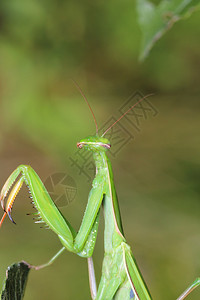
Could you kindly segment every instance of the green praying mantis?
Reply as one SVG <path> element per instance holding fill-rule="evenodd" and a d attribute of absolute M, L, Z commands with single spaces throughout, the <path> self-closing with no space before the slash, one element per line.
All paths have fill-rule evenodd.
<path fill-rule="evenodd" d="M 79 231 L 77 233 L 70 224 L 62 215 L 49 195 L 44 185 L 38 175 L 30 166 L 24 165 L 20 165 L 9 177 L 1 190 L 0 199 L 4 212 L 3 216 L 0 222 L 1 226 L 7 214 L 13 223 L 15 223 L 11 215 L 12 206 L 24 182 L 26 184 L 37 212 L 35 213 L 36 223 L 45 223 L 52 230 L 56 233 L 63 246 L 59 252 L 46 264 L 39 266 L 31 266 L 38 270 L 49 265 L 66 249 L 80 256 L 88 259 L 88 267 L 91 296 L 93 300 L 151 300 L 152 298 L 141 274 L 130 247 L 127 242 L 124 235 L 117 196 L 113 179 L 113 175 L 111 163 L 106 153 L 111 147 L 110 141 L 103 136 L 126 114 L 145 98 L 141 99 L 134 105 L 114 123 L 100 136 L 98 134 L 98 128 L 95 116 L 84 94 L 80 91 L 92 113 L 96 127 L 96 135 L 85 138 L 77 143 L 77 148 L 93 152 L 93 157 L 96 167 L 96 175 L 92 183 L 92 188 L 89 194 L 88 201 Z M 103 209 L 105 222 L 104 237 L 104 254 L 101 279 L 97 289 L 94 267 L 92 257 L 96 241 L 99 221 L 99 217 L 101 206 Z M 200 278 L 197 278 L 181 296 L 176 300 L 183 300 L 190 294 L 193 289 L 200 285 Z M 6 206 L 4 204 L 7 194 L 8 198 Z"/>

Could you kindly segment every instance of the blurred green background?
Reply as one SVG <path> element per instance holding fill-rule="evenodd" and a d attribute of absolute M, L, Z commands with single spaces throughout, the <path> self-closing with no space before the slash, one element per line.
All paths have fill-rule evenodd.
<path fill-rule="evenodd" d="M 71 79 L 73 78 L 81 87 L 86 95 L 96 115 L 100 127 L 112 116 L 119 117 L 119 109 L 136 90 L 144 94 L 152 92 L 156 94 L 149 100 L 158 112 L 156 116 L 149 114 L 147 120 L 141 119 L 140 131 L 132 129 L 125 119 L 124 124 L 134 137 L 126 146 L 122 147 L 115 157 L 110 156 L 113 166 L 116 186 L 118 193 L 126 238 L 131 246 L 154 299 L 175 299 L 200 273 L 200 221 L 199 217 L 200 205 L 200 190 L 199 186 L 200 168 L 200 140 L 199 136 L 200 120 L 199 86 L 200 48 L 200 12 L 196 12 L 188 19 L 179 22 L 157 43 L 147 59 L 142 63 L 138 62 L 141 39 L 141 32 L 138 25 L 135 5 L 133 1 L 85 2 L 63 1 L 11 1 L 0 2 L 0 186 L 19 164 L 30 164 L 37 172 L 44 182 L 49 176 L 58 172 L 64 172 L 75 180 L 77 188 L 77 195 L 71 203 L 61 209 L 66 218 L 78 229 L 86 204 L 91 182 L 73 166 L 70 160 L 76 153 L 76 142 L 95 131 L 93 120 L 89 110 Z M 52 257 L 61 245 L 53 232 L 39 228 L 26 213 L 31 211 L 27 190 L 23 188 L 14 206 L 13 217 L 17 223 L 16 227 L 7 219 L 1 228 L 0 259 L 0 278 L 2 283 L 7 265 L 23 259 L 33 264 L 42 264 Z M 90 299 L 89 292 L 86 260 L 66 251 L 51 267 L 37 272 L 31 271 L 25 296 L 25 300 L 42 299 Z M 101 272 L 101 259 L 103 255 L 103 221 L 102 219 L 94 257 L 98 280 Z M 188 299 L 199 299 L 200 292 L 196 290 Z"/>

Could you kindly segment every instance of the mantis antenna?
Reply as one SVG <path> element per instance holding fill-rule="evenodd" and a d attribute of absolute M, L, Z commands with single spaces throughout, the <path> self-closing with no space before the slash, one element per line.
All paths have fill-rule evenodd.
<path fill-rule="evenodd" d="M 121 116 L 104 132 L 101 137 L 102 137 L 117 123 L 130 111 L 138 104 L 145 99 L 149 97 L 154 95 L 153 93 L 151 94 L 149 94 L 140 99 L 139 101 L 132 106 Z"/>
<path fill-rule="evenodd" d="M 96 135 L 98 135 L 98 127 L 97 123 L 96 118 L 92 109 L 85 95 L 79 85 L 72 79 L 73 82 L 76 86 L 80 93 L 83 97 L 89 108 L 91 112 L 95 123 L 96 129 Z"/>

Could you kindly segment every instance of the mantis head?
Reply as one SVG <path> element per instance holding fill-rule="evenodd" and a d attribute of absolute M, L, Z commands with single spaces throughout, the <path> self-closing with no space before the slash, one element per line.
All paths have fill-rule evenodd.
<path fill-rule="evenodd" d="M 77 147 L 80 149 L 84 148 L 85 149 L 91 151 L 97 152 L 98 151 L 105 151 L 109 149 L 110 149 L 111 145 L 109 140 L 105 138 L 97 136 L 90 136 L 83 139 L 79 142 L 77 143 Z"/>
<path fill-rule="evenodd" d="M 124 117 L 131 110 L 142 101 L 146 98 L 152 95 L 152 94 L 147 95 L 142 98 L 136 103 L 133 105 L 120 117 L 108 128 L 105 131 L 100 138 L 98 135 L 98 127 L 97 123 L 96 118 L 92 109 L 86 97 L 83 92 L 79 86 L 76 82 L 74 82 L 76 86 L 85 100 L 92 114 L 93 118 L 96 128 L 96 135 L 87 137 L 76 144 L 79 149 L 85 148 L 87 150 L 96 152 L 99 151 L 105 151 L 109 149 L 110 149 L 111 145 L 109 140 L 105 138 L 104 139 L 104 135 Z"/>
<path fill-rule="evenodd" d="M 95 152 L 99 152 L 108 150 L 111 146 L 110 142 L 108 139 L 104 138 L 104 135 L 114 126 L 131 110 L 139 103 L 145 99 L 147 97 L 151 95 L 148 95 L 142 98 L 136 103 L 132 106 L 118 119 L 108 128 L 106 130 L 102 135 L 100 138 L 98 135 L 98 128 L 95 116 L 85 96 L 82 91 L 78 85 L 78 88 L 83 96 L 93 116 L 94 121 L 96 126 L 96 135 L 94 136 L 90 136 L 83 139 L 79 142 L 77 143 L 77 147 L 80 149 L 84 148 L 87 150 Z"/>

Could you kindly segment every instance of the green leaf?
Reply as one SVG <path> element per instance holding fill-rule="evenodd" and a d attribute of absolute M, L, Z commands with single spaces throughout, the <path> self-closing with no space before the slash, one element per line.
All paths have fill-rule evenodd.
<path fill-rule="evenodd" d="M 174 23 L 184 18 L 188 17 L 196 10 L 200 8 L 200 0 L 163 0 L 156 6 L 151 2 L 147 0 L 137 0 L 137 5 L 138 17 L 143 37 L 142 40 L 142 45 L 140 53 L 140 60 L 144 60 L 147 56 L 149 52 L 156 42 L 157 40 L 161 38 L 164 33 L 172 27 Z"/>
<path fill-rule="evenodd" d="M 30 266 L 25 262 L 19 262 L 9 266 L 6 272 L 6 278 L 4 284 L 3 290 L 1 296 L 1 300 L 19 300 L 23 299 L 24 294 L 30 268 Z"/>

